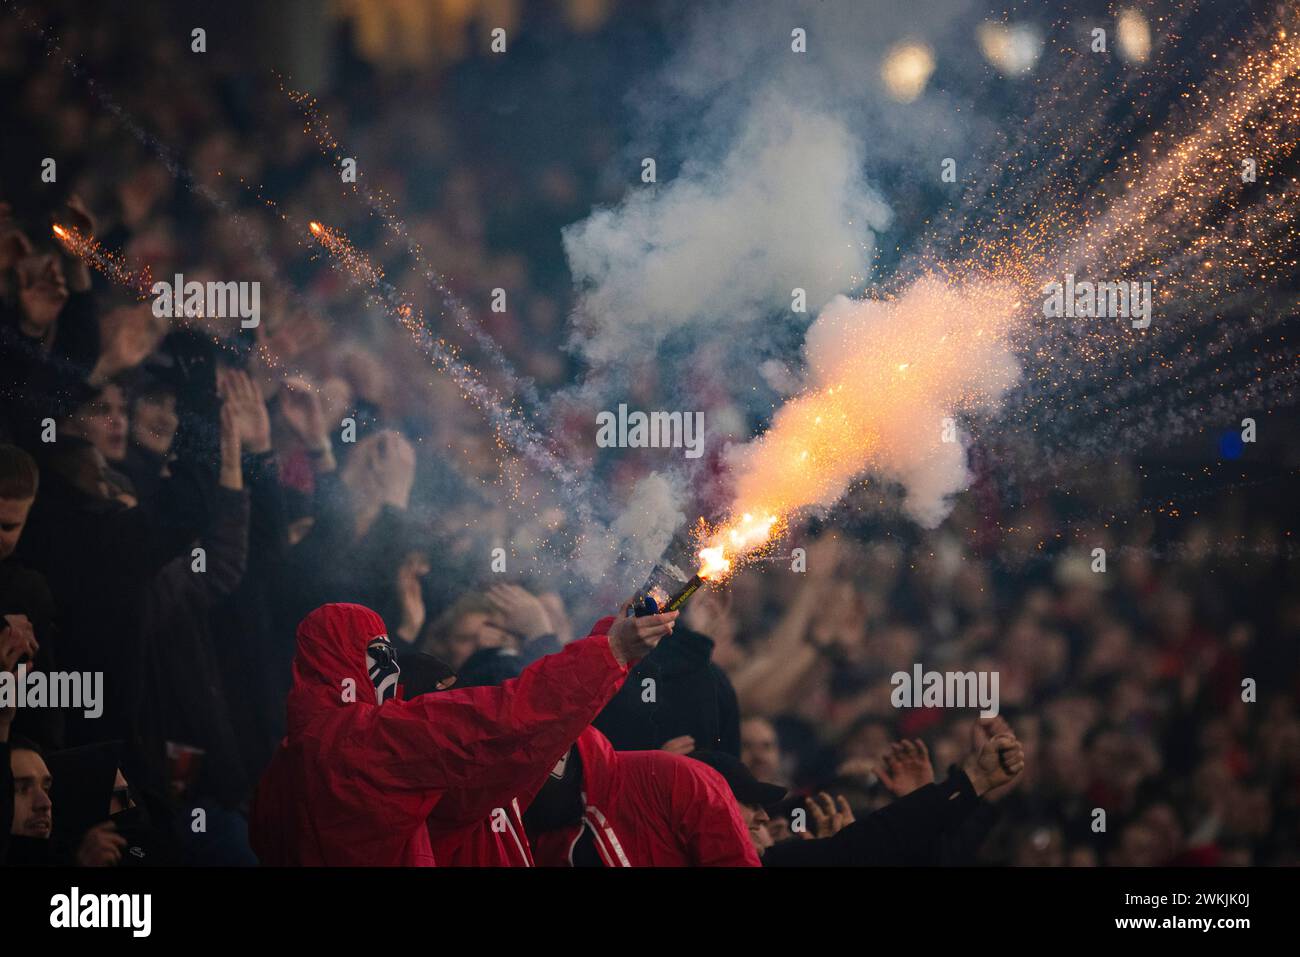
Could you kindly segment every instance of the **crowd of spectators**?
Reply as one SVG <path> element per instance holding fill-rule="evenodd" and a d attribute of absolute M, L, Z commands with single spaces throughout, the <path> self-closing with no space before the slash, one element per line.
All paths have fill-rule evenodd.
<path fill-rule="evenodd" d="M 102 715 L 70 707 L 0 713 L 15 782 L 13 835 L 49 844 L 12 843 L 9 862 L 130 863 L 131 854 L 198 863 L 253 863 L 244 818 L 251 792 L 281 736 L 296 622 L 324 602 L 357 602 L 378 610 L 410 665 L 406 694 L 420 690 L 416 652 L 429 652 L 463 675 L 495 675 L 503 656 L 529 657 L 571 641 L 600 610 L 545 575 L 492 573 L 490 548 L 528 540 L 524 522 L 555 523 L 554 512 L 522 513 L 510 503 L 544 494 L 545 482 L 496 445 L 480 413 L 303 240 L 256 211 L 235 180 L 258 184 L 293 218 L 339 206 L 340 186 L 288 102 L 273 86 L 250 86 L 229 54 L 214 50 L 208 70 L 178 69 L 183 48 L 157 42 L 106 52 L 124 25 L 51 16 L 66 50 L 116 64 L 114 97 L 179 154 L 170 161 L 129 132 L 18 18 L 0 17 L 0 76 L 6 127 L 0 199 L 0 668 L 103 674 Z M 1171 533 L 1070 522 L 1051 496 L 1027 497 L 990 528 L 972 494 L 939 531 L 906 538 L 796 529 L 807 571 L 778 560 L 754 566 L 691 600 L 677 633 L 637 667 L 660 681 L 659 701 L 647 708 L 632 680 L 595 723 L 617 748 L 733 753 L 758 780 L 793 789 L 753 830 L 766 845 L 789 837 L 800 806 L 827 830 L 894 801 L 905 771 L 923 781 L 962 761 L 972 714 L 893 706 L 891 675 L 914 668 L 998 673 L 1001 713 L 1024 745 L 1025 768 L 952 861 L 1031 865 L 1286 864 L 1300 863 L 1300 591 L 1283 532 L 1245 496 L 1227 495 Z M 353 139 L 417 242 L 476 315 L 497 286 L 511 289 L 511 309 L 492 318 L 491 334 L 514 366 L 544 389 L 566 384 L 574 372 L 562 347 L 569 291 L 557 231 L 620 190 L 605 174 L 616 132 L 595 119 L 549 137 L 515 124 L 516 149 L 480 150 L 501 133 L 490 118 L 462 123 L 457 90 L 491 80 L 491 67 L 470 63 L 420 77 L 421 109 L 386 91 L 387 77 L 351 61 L 350 93 L 325 104 L 340 140 Z M 51 224 L 72 226 L 163 278 L 261 280 L 265 307 L 257 329 L 214 328 L 214 320 L 164 320 L 52 239 Z M 420 264 L 398 255 L 388 273 L 397 286 L 422 287 Z M 578 427 L 552 438 L 590 460 Z M 1122 499 L 1133 467 L 1120 466 L 1108 489 Z M 40 183 L 43 157 L 57 159 L 57 183 Z M 542 81 L 560 98 L 568 82 L 562 69 Z M 533 249 L 501 242 L 525 233 L 541 238 Z M 1108 549 L 1106 573 L 1093 570 L 1092 548 Z M 342 441 L 342 420 L 356 421 L 356 442 Z M 450 321 L 440 333 L 473 346 Z"/>

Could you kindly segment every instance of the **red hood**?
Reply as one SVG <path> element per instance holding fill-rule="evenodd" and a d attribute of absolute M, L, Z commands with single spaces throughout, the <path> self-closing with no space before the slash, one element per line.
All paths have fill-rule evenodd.
<path fill-rule="evenodd" d="M 759 860 L 730 789 L 720 774 L 709 766 L 688 757 L 660 751 L 616 752 L 604 734 L 589 726 L 576 740 L 582 763 L 584 811 L 583 823 L 538 834 L 532 845 L 537 864 L 544 866 L 570 866 L 575 844 L 584 826 L 592 833 L 599 853 L 608 866 L 759 866 Z"/>
<path fill-rule="evenodd" d="M 529 666 L 520 676 L 497 687 L 454 689 L 405 701 L 394 697 L 377 706 L 366 664 L 366 644 L 387 631 L 379 615 L 358 605 L 332 604 L 313 611 L 299 626 L 288 707 L 288 733 L 260 782 L 250 810 L 250 840 L 261 861 L 268 864 L 425 865 L 435 863 L 429 832 L 436 820 L 441 835 L 480 824 L 497 808 L 513 807 L 512 798 L 536 784 L 622 685 L 628 669 L 616 660 L 603 633 L 590 635 Z M 449 806 L 434 813 L 444 799 Z"/>
<path fill-rule="evenodd" d="M 358 604 L 326 604 L 311 612 L 298 626 L 292 672 L 292 684 L 287 701 L 287 730 L 291 737 L 299 733 L 312 721 L 324 713 L 350 706 L 344 695 L 346 680 L 351 680 L 356 702 L 374 703 L 374 691 L 366 665 L 366 647 L 373 638 L 387 635 L 387 629 L 381 617 L 372 610 Z"/>

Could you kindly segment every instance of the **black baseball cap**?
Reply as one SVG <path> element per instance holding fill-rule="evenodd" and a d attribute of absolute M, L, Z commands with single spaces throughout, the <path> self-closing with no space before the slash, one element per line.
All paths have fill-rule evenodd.
<path fill-rule="evenodd" d="M 688 756 L 708 765 L 718 771 L 725 779 L 737 800 L 742 804 L 767 808 L 780 802 L 787 795 L 787 789 L 780 785 L 758 781 L 746 765 L 733 755 L 718 751 L 697 750 L 690 752 Z"/>

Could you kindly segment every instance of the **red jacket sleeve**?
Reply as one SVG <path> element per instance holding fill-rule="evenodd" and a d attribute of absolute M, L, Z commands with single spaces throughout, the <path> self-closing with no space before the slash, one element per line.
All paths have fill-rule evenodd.
<path fill-rule="evenodd" d="M 676 823 L 681 844 L 689 849 L 693 866 L 759 867 L 761 863 L 729 786 L 717 771 L 693 759 L 682 757 L 674 766 L 671 791 L 672 820 Z"/>
<path fill-rule="evenodd" d="M 471 798 L 459 797 L 457 817 L 476 821 L 545 774 L 618 690 L 628 670 L 615 659 L 604 634 L 593 634 L 529 666 L 519 677 L 497 686 L 435 692 L 407 702 L 391 702 L 372 711 L 371 720 L 353 729 L 358 745 L 368 752 L 357 771 L 374 779 L 379 786 L 400 789 L 456 789 Z"/>

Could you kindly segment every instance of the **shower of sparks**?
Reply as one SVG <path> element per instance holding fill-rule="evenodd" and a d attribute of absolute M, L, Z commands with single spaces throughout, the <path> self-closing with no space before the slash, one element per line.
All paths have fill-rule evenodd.
<path fill-rule="evenodd" d="M 309 232 L 329 256 L 329 261 L 363 291 L 371 305 L 382 310 L 404 328 L 437 370 L 450 376 L 464 397 L 486 415 L 494 430 L 496 446 L 502 450 L 512 449 L 541 469 L 557 482 L 567 501 L 582 521 L 591 521 L 591 504 L 582 480 L 536 433 L 521 415 L 467 363 L 461 358 L 453 345 L 431 333 L 421 310 L 415 309 L 385 277 L 382 269 L 360 250 L 339 230 L 313 220 L 308 225 Z"/>
<path fill-rule="evenodd" d="M 1002 274 L 1019 276 L 1028 296 L 1069 273 L 1089 279 L 1151 281 L 1154 301 L 1152 327 L 1138 333 L 1121 320 L 1044 320 L 1040 310 L 1016 340 L 1030 375 L 1009 401 L 998 427 L 1004 441 L 1019 436 L 1039 461 L 1070 456 L 1114 454 L 1196 434 L 1208 423 L 1227 421 L 1233 412 L 1292 400 L 1297 376 L 1294 352 L 1272 328 L 1296 315 L 1296 297 L 1284 290 L 1297 269 L 1296 218 L 1300 211 L 1300 187 L 1284 165 L 1293 157 L 1300 125 L 1300 51 L 1294 30 L 1274 25 L 1243 57 L 1217 57 L 1226 65 L 1200 88 L 1182 93 L 1180 110 L 1138 145 L 1098 157 L 1070 143 L 1105 143 L 1099 129 L 1060 130 L 1059 152 L 1072 157 L 1068 171 L 1037 168 L 1029 184 L 1033 200 L 999 204 L 1012 215 L 1032 222 L 1009 242 L 974 242 L 975 256 Z M 1097 195 L 1090 203 L 1072 198 L 1068 180 L 1096 183 Z M 1090 78 L 1085 71 L 1068 85 L 1086 97 Z M 1167 397 L 1152 410 L 1149 396 L 1158 389 Z M 1249 164 L 1256 171 L 1253 183 L 1243 174 Z"/>
<path fill-rule="evenodd" d="M 704 580 L 714 583 L 724 580 L 736 570 L 735 561 L 742 559 L 753 560 L 762 556 L 766 550 L 765 546 L 779 539 L 784 530 L 781 520 L 776 514 L 768 513 L 757 516 L 746 512 L 739 519 L 723 529 L 713 531 L 702 525 L 695 537 L 697 541 L 711 541 L 716 544 L 699 547 L 698 554 L 700 564 L 697 574 Z"/>
<path fill-rule="evenodd" d="M 260 233 L 228 202 L 208 186 L 198 181 L 193 171 L 180 161 L 178 152 L 147 130 L 78 62 L 65 54 L 60 40 L 53 30 L 39 23 L 12 0 L 6 0 L 5 5 L 10 8 L 18 22 L 40 39 L 46 55 L 84 85 L 95 101 L 115 119 L 131 136 L 152 153 L 174 179 L 192 194 L 200 197 L 230 221 L 255 251 L 255 259 L 272 279 L 279 279 L 275 266 L 275 259 Z M 111 280 L 125 286 L 143 300 L 151 294 L 152 281 L 148 281 L 148 269 L 134 274 L 127 269 L 121 256 L 103 249 L 91 237 L 83 237 L 70 227 L 55 227 L 54 234 L 73 254 L 83 259 Z M 297 374 L 287 369 L 260 341 L 256 347 L 257 354 L 267 368 L 277 370 L 284 376 Z M 291 284 L 279 282 L 278 286 L 294 299 L 297 295 Z M 213 340 L 221 348 L 230 349 L 231 344 L 214 335 Z"/>
<path fill-rule="evenodd" d="M 255 259 L 290 300 L 302 306 L 298 290 L 278 273 L 275 256 L 266 245 L 262 233 L 224 198 L 202 182 L 179 160 L 179 154 L 147 130 L 108 93 L 107 89 L 64 52 L 56 34 L 36 21 L 11 0 L 4 0 L 27 29 L 39 37 L 48 56 L 86 86 L 93 98 L 162 163 L 172 177 L 190 192 L 201 197 L 238 229 L 255 251 Z M 455 361 L 434 364 L 448 370 L 465 396 L 487 412 L 496 430 L 496 443 L 499 449 L 515 448 L 558 482 L 571 510 L 584 520 L 591 518 L 591 493 L 562 461 L 543 446 L 516 410 L 506 410 L 504 401 Z M 411 243 L 411 251 L 425 264 L 426 276 L 462 324 L 477 325 L 465 308 L 426 261 L 418 247 Z M 414 317 L 410 303 L 392 302 L 396 291 L 382 279 L 382 270 L 370 277 L 354 276 L 362 285 L 374 278 L 372 285 L 385 308 L 407 323 Z M 144 298 L 126 270 L 111 267 L 114 260 L 96 246 L 81 244 L 79 253 L 114 281 L 128 285 Z M 493 349 L 516 392 L 537 401 L 532 381 L 516 379 L 495 342 L 480 329 L 477 338 L 483 347 Z M 440 339 L 435 339 L 422 324 L 410 330 L 426 353 L 454 355 L 454 350 Z M 259 341 L 255 347 L 266 368 L 277 371 L 282 379 L 301 377 Z M 389 204 L 366 194 L 373 210 L 380 207 L 390 229 L 406 237 L 406 229 L 388 210 Z M 265 199 L 257 189 L 259 203 L 288 226 L 289 220 L 273 201 Z M 232 343 L 213 335 L 213 340 L 220 348 L 233 349 Z M 366 260 L 357 253 L 351 264 L 359 269 Z M 240 176 L 239 181 L 246 190 L 251 187 Z M 96 253 L 107 257 L 96 262 Z M 345 252 L 340 246 L 334 252 Z"/>
<path fill-rule="evenodd" d="M 150 297 L 153 281 L 147 267 L 138 270 L 132 269 L 123 256 L 109 251 L 93 237 L 83 234 L 74 227 L 55 224 L 52 228 L 52 234 L 69 252 L 114 282 L 124 286 L 142 301 Z"/>
<path fill-rule="evenodd" d="M 364 200 L 370 211 L 401 244 L 413 261 L 419 265 L 424 279 L 441 300 L 443 310 L 491 361 L 512 391 L 531 407 L 536 408 L 542 403 L 533 380 L 520 376 L 500 346 L 448 285 L 445 279 L 431 263 L 407 226 L 395 213 L 396 204 L 381 188 L 369 189 L 361 170 L 357 170 L 355 180 L 348 184 L 352 192 Z M 304 121 L 304 131 L 314 139 L 320 152 L 337 170 L 341 170 L 346 153 L 331 131 L 328 121 L 314 97 L 305 92 L 291 89 L 281 80 L 280 89 L 297 107 Z"/>
<path fill-rule="evenodd" d="M 1065 70 L 1039 80 L 1040 102 L 961 200 L 928 236 L 928 249 L 904 264 L 873 302 L 873 309 L 902 308 L 914 287 L 925 282 L 977 305 L 982 283 L 1002 290 L 1018 321 L 997 331 L 1024 368 L 1024 379 L 993 409 L 965 394 L 944 396 L 966 431 L 982 422 L 981 444 L 1023 439 L 1025 462 L 998 446 L 994 464 L 1003 480 L 1015 483 L 1017 466 L 1029 476 L 1058 474 L 1071 460 L 1116 454 L 1189 435 L 1243 412 L 1293 402 L 1299 377 L 1294 348 L 1279 325 L 1297 314 L 1297 297 L 1278 288 L 1296 274 L 1300 185 L 1282 166 L 1296 150 L 1299 114 L 1297 23 L 1278 24 L 1247 42 L 1255 48 L 1243 56 L 1209 53 L 1224 68 L 1199 88 L 1183 92 L 1170 118 L 1155 115 L 1162 86 L 1178 73 L 1176 58 L 1164 59 L 1177 32 L 1170 15 L 1157 16 L 1149 32 L 1129 13 L 1119 41 L 1142 69 L 1108 73 L 1110 59 L 1077 54 Z M 699 538 L 704 569 L 724 576 L 747 557 L 761 555 L 798 513 L 888 464 L 898 439 L 880 431 L 892 411 L 933 429 L 917 412 L 886 397 L 896 387 L 924 389 L 952 354 L 917 335 L 910 349 L 869 363 L 876 384 L 865 414 L 834 382 L 818 382 L 790 401 L 751 447 L 728 518 Z M 495 424 L 499 448 L 516 447 L 581 499 L 585 488 L 525 422 L 445 341 L 432 335 L 418 313 L 344 237 L 318 223 L 311 233 L 335 263 L 375 296 Z M 1151 281 L 1155 312 L 1149 330 L 1130 330 L 1126 321 L 1043 319 L 1042 287 L 1070 273 L 1091 281 Z M 501 350 L 432 268 L 382 192 L 378 196 L 354 186 L 394 236 L 402 240 L 454 319 L 501 369 L 515 394 L 536 402 L 531 381 L 517 378 Z M 60 47 L 50 33 L 26 18 L 55 57 L 184 185 L 239 222 L 238 214 L 178 162 L 175 154 L 126 114 Z M 55 236 L 70 252 L 144 299 L 149 279 L 69 227 L 55 227 Z M 292 92 L 323 152 L 337 165 L 343 154 L 309 97 Z M 807 493 L 791 492 L 795 475 L 832 474 Z M 1154 409 L 1144 399 L 1156 389 L 1177 398 Z M 1257 167 L 1257 183 L 1244 183 L 1241 170 L 1248 159 Z M 970 316 L 986 319 L 981 306 L 969 305 Z M 931 395 L 917 392 L 929 417 Z M 862 342 L 844 341 L 843 349 L 866 349 Z M 976 376 L 970 394 L 988 386 Z M 1116 104 L 1132 107 L 1117 118 Z"/>
<path fill-rule="evenodd" d="M 390 295 L 396 295 L 396 290 L 386 281 L 383 269 L 374 263 L 369 257 L 357 250 L 343 233 L 312 220 L 309 224 L 309 233 L 327 250 L 335 264 L 361 285 L 382 290 L 386 298 Z M 400 312 L 409 315 L 412 307 L 403 300 L 397 307 Z"/>
<path fill-rule="evenodd" d="M 86 236 L 73 227 L 56 224 L 52 226 L 52 234 L 70 253 L 94 268 L 111 281 L 122 286 L 142 301 L 152 298 L 154 281 L 150 268 L 146 265 L 138 269 L 131 269 L 124 256 L 108 249 L 92 237 Z M 280 371 L 287 378 L 287 373 L 278 360 L 262 343 L 256 345 L 257 353 L 268 369 Z M 233 343 L 218 335 L 208 332 L 209 337 L 216 346 L 232 353 L 236 351 Z"/>
<path fill-rule="evenodd" d="M 1074 109 L 1054 151 L 1032 134 L 995 164 L 996 185 L 974 189 L 959 213 L 955 236 L 936 231 L 929 248 L 902 267 L 878 300 L 849 304 L 843 313 L 877 312 L 865 322 L 819 319 L 810 332 L 810 386 L 777 411 L 769 428 L 732 459 L 736 490 L 730 518 L 700 540 L 700 571 L 725 576 L 737 562 L 763 551 L 794 516 L 811 506 L 832 505 L 853 484 L 880 472 L 893 479 L 940 450 L 939 418 L 957 416 L 968 426 L 981 419 L 997 439 L 1028 432 L 1035 448 L 1050 431 L 1072 452 L 1110 453 L 1177 436 L 1261 403 L 1293 402 L 1300 373 L 1292 347 L 1234 357 L 1233 349 L 1295 315 L 1297 298 L 1272 294 L 1296 272 L 1300 183 L 1282 170 L 1300 135 L 1300 34 L 1291 23 L 1278 27 L 1181 99 L 1184 108 L 1119 156 L 1093 154 L 1112 141 L 1092 128 L 1108 111 L 1079 123 Z M 1150 329 L 1134 330 L 1127 318 L 1044 318 L 1045 287 L 1069 274 L 1094 282 L 1151 282 L 1154 295 Z M 1145 390 L 1180 385 L 1183 403 L 1169 414 L 1133 406 Z M 1080 78 L 1056 83 L 1048 100 L 1087 100 L 1089 67 L 1083 60 Z M 1025 380 L 1008 395 L 1007 355 L 1025 369 Z M 917 460 L 916 435 L 934 436 Z M 1091 195 L 1078 196 L 1080 182 L 1093 186 Z M 1150 107 L 1140 98 L 1134 106 L 1140 116 Z"/>

